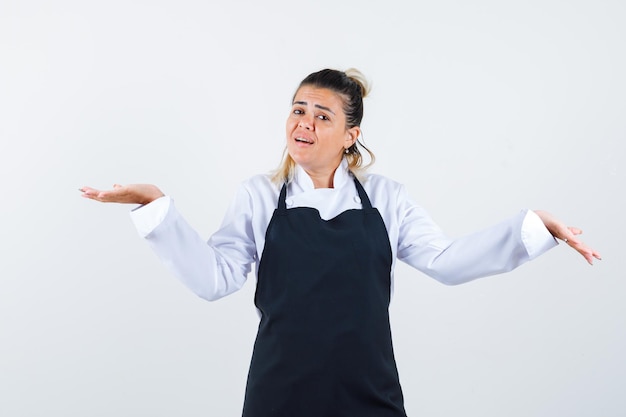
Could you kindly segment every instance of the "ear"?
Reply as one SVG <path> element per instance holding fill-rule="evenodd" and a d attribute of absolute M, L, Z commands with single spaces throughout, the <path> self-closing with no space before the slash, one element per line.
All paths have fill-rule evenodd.
<path fill-rule="evenodd" d="M 345 147 L 346 149 L 353 145 L 361 134 L 361 130 L 359 126 L 355 126 L 347 130 L 346 139 L 346 145 Z"/>

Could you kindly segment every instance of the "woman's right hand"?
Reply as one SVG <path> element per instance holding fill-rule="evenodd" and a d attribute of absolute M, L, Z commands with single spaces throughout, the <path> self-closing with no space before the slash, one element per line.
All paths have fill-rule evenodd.
<path fill-rule="evenodd" d="M 124 185 L 114 184 L 112 190 L 99 190 L 86 186 L 79 189 L 82 193 L 82 197 L 102 202 L 126 203 L 131 204 L 138 204 L 145 205 L 165 195 L 155 185 L 147 184 L 136 184 Z"/>

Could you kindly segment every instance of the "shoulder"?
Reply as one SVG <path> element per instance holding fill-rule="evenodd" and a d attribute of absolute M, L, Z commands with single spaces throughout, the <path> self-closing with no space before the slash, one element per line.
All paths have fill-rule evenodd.
<path fill-rule="evenodd" d="M 262 224 L 268 220 L 275 207 L 280 189 L 277 185 L 273 183 L 268 175 L 256 175 L 240 182 L 230 206 L 227 217 L 240 216 L 252 219 L 253 222 L 258 221 Z"/>
<path fill-rule="evenodd" d="M 389 196 L 395 195 L 397 196 L 404 189 L 404 185 L 388 177 L 379 174 L 367 173 L 359 177 L 359 179 L 368 193 L 371 192 L 385 194 Z"/>
<path fill-rule="evenodd" d="M 412 208 L 419 207 L 413 199 L 409 196 L 404 184 L 385 176 L 377 174 L 366 174 L 361 181 L 372 203 L 372 205 L 380 210 L 385 218 L 396 216 L 401 216 Z"/>
<path fill-rule="evenodd" d="M 270 174 L 257 174 L 243 181 L 240 185 L 240 193 L 242 192 L 248 194 L 253 201 L 261 201 L 269 199 L 275 201 L 280 191 L 281 185 L 272 182 Z"/>
<path fill-rule="evenodd" d="M 248 188 L 258 188 L 267 187 L 271 185 L 277 186 L 271 181 L 271 178 L 269 174 L 257 174 L 242 181 L 241 186 Z"/>

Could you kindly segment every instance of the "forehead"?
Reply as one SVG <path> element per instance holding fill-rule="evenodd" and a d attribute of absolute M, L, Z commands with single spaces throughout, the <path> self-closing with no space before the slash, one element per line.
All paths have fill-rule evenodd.
<path fill-rule="evenodd" d="M 336 112 L 342 111 L 344 103 L 341 95 L 327 88 L 320 88 L 312 86 L 304 85 L 297 90 L 293 100 L 294 104 L 297 102 L 305 102 L 311 105 L 319 104 L 329 108 Z"/>

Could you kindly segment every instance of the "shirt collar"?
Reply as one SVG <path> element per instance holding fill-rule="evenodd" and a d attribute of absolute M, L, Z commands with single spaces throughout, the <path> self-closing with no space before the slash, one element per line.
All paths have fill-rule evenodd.
<path fill-rule="evenodd" d="M 333 181 L 333 188 L 337 189 L 343 187 L 351 177 L 347 161 L 344 157 L 335 171 Z M 302 191 L 309 191 L 315 189 L 312 179 L 301 166 L 296 164 L 296 169 L 293 181 Z"/>

